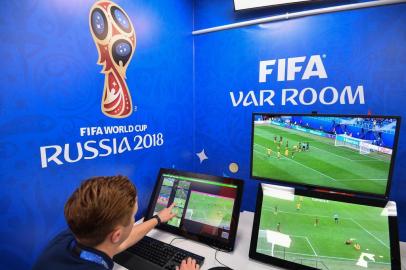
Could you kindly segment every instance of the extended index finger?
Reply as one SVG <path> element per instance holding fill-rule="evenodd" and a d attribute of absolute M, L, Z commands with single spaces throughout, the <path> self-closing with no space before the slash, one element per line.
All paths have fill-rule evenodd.
<path fill-rule="evenodd" d="M 176 204 L 174 201 L 168 208 L 172 210 L 176 205 Z"/>

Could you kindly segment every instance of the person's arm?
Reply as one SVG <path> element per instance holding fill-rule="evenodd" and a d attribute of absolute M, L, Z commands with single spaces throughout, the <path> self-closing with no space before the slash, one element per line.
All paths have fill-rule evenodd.
<path fill-rule="evenodd" d="M 148 220 L 140 224 L 134 224 L 130 233 L 129 237 L 121 244 L 119 248 L 119 252 L 123 251 L 136 243 L 141 239 L 158 224 L 158 222 L 156 218 L 155 218 Z M 158 213 L 159 218 L 160 218 L 162 223 L 164 223 L 176 216 L 176 213 L 171 212 L 175 204 L 173 203 L 172 205 L 167 208 L 164 209 Z"/>

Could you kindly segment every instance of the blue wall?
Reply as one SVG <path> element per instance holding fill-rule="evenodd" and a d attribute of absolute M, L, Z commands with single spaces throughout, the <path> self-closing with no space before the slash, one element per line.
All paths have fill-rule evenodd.
<path fill-rule="evenodd" d="M 0 53 L 3 65 L 0 75 L 1 86 L 0 97 L 0 187 L 0 269 L 28 269 L 49 239 L 66 226 L 63 214 L 63 207 L 67 198 L 83 179 L 97 175 L 127 174 L 138 187 L 140 210 L 138 216 L 144 211 L 160 167 L 174 167 L 192 171 L 192 97 L 192 5 L 191 1 L 164 1 L 160 0 L 144 1 L 120 0 L 116 1 L 128 14 L 134 26 L 137 39 L 135 53 L 127 71 L 127 82 L 136 110 L 129 118 L 115 119 L 106 117 L 101 111 L 100 106 L 103 90 L 104 76 L 101 72 L 103 66 L 97 65 L 98 55 L 89 27 L 88 16 L 94 1 L 87 0 L 51 1 L 18 1 L 5 1 L 0 12 Z M 83 158 L 77 162 L 58 165 L 51 161 L 45 169 L 41 167 L 40 150 L 42 146 L 71 144 L 70 158 L 77 157 L 76 143 L 92 140 L 113 139 L 120 141 L 127 137 L 132 149 L 136 146 L 133 140 L 135 136 L 154 135 L 162 132 L 164 141 L 163 145 L 87 160 Z M 124 126 L 146 124 L 148 130 L 123 134 L 80 136 L 80 128 L 87 127 Z"/>
<path fill-rule="evenodd" d="M 246 180 L 243 208 L 253 210 L 255 201 L 257 181 L 249 178 L 250 164 L 251 112 L 291 113 L 310 113 L 315 110 L 321 113 L 354 114 L 362 114 L 401 115 L 405 120 L 406 88 L 405 66 L 406 62 L 406 4 L 327 14 L 291 20 L 251 26 L 195 36 L 194 42 L 195 50 L 196 149 L 205 149 L 209 159 L 195 168 L 206 173 L 233 175 L 228 169 L 229 164 L 234 162 L 238 164 L 240 169 L 234 176 Z M 270 11 L 239 12 L 235 13 L 232 9 L 232 1 L 224 0 L 214 1 L 200 0 L 195 2 L 195 30 L 247 20 L 299 9 L 304 7 L 283 8 Z M 406 169 L 403 165 L 406 161 L 406 127 L 402 122 L 394 176 L 390 197 L 397 202 L 401 240 L 406 241 L 406 200 L 404 196 Z M 292 81 L 277 81 L 277 65 L 271 66 L 273 73 L 267 76 L 266 82 L 259 82 L 259 71 L 260 61 L 292 58 L 306 56 L 301 70 Z M 302 80 L 303 73 L 309 60 L 312 55 L 319 55 L 327 74 L 327 78 L 315 76 Z M 283 103 L 283 89 L 297 89 L 299 94 L 307 87 L 313 88 L 317 95 L 317 100 L 312 104 L 309 89 L 301 103 L 298 95 L 295 99 L 297 105 L 287 102 Z M 334 87 L 339 95 L 337 102 L 326 106 L 319 97 L 324 87 Z M 355 97 L 356 89 L 361 86 L 364 94 L 363 99 L 359 96 L 350 104 L 348 97 L 344 95 L 345 104 L 341 104 L 340 99 L 343 90 L 347 86 L 351 87 L 351 92 Z M 275 96 L 271 103 L 260 104 L 261 90 L 273 90 Z M 332 101 L 334 96 L 331 90 L 327 90 L 323 101 Z M 242 95 L 242 101 L 238 102 L 240 91 Z M 262 92 L 266 98 L 269 92 Z"/>
<path fill-rule="evenodd" d="M 88 13 L 94 1 L 86 0 L 57 1 L 22 1 L 5 1 L 0 12 L 0 54 L 3 61 L 0 98 L 0 239 L 1 269 L 28 269 L 43 247 L 57 232 L 66 227 L 63 215 L 63 203 L 81 181 L 91 176 L 121 174 L 128 175 L 138 187 L 140 208 L 138 218 L 144 212 L 159 167 L 169 167 L 237 177 L 246 180 L 243 208 L 253 210 L 255 199 L 257 181 L 249 179 L 251 112 L 308 112 L 316 110 L 322 113 L 367 113 L 404 115 L 402 105 L 406 102 L 404 68 L 406 60 L 405 5 L 401 5 L 325 15 L 249 27 L 192 37 L 191 30 L 276 14 L 282 10 L 302 10 L 305 6 L 234 14 L 230 0 L 207 1 L 141 1 L 117 0 L 118 4 L 128 13 L 135 28 L 137 43 L 134 56 L 128 68 L 126 81 L 136 108 L 131 116 L 123 119 L 108 118 L 101 112 L 100 105 L 104 82 L 101 65 L 97 65 L 98 55 L 88 26 Z M 312 55 L 326 55 L 322 59 L 328 75 L 327 80 L 314 77 L 310 79 L 279 82 L 270 74 L 266 83 L 258 83 L 258 61 Z M 341 92 L 346 85 L 353 87 L 364 86 L 365 103 L 324 105 L 318 101 L 311 105 L 281 105 L 281 89 L 313 87 L 319 93 L 324 86 L 334 86 Z M 77 157 L 77 143 L 105 140 L 122 142 L 127 137 L 132 150 L 68 163 L 61 153 L 62 165 L 52 161 L 41 167 L 40 147 L 56 145 L 62 147 L 69 145 L 68 159 Z M 402 193 L 406 171 L 401 165 L 405 157 L 405 128 L 402 124 L 398 156 L 391 198 L 398 202 L 402 240 L 406 240 L 406 208 Z M 274 106 L 233 106 L 229 93 L 234 92 L 236 100 L 240 91 L 246 96 L 251 90 L 257 98 L 260 90 L 275 90 Z M 81 135 L 80 131 L 87 127 L 129 126 L 148 125 L 146 130 L 121 134 Z M 163 134 L 164 143 L 134 151 L 134 138 L 144 138 Z M 232 162 L 238 163 L 240 170 L 235 176 L 227 169 Z M 204 149 L 209 159 L 200 162 L 196 154 Z M 89 150 L 84 156 L 91 157 Z"/>

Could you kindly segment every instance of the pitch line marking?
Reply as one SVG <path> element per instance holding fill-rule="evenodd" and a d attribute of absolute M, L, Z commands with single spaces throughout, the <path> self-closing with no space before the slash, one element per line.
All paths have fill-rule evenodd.
<path fill-rule="evenodd" d="M 317 170 L 307 166 L 303 164 L 292 159 L 289 159 L 281 155 L 281 158 L 285 159 L 289 161 L 291 161 L 299 165 L 316 172 L 334 181 L 335 181 L 337 180 Z M 266 147 L 259 144 L 254 144 L 257 145 L 265 149 L 266 149 Z"/>
<path fill-rule="evenodd" d="M 373 179 L 364 179 L 360 178 L 360 179 L 355 178 L 351 178 L 349 179 L 335 179 L 333 180 L 342 182 L 349 181 L 387 181 L 388 179 L 379 178 Z M 259 151 L 254 149 L 254 153 L 255 152 L 265 157 L 264 159 L 262 160 L 266 160 L 265 158 L 268 158 L 277 159 L 276 157 L 272 156 L 268 156 L 265 154 Z M 376 162 L 379 160 L 364 160 L 367 161 L 371 161 Z M 263 148 L 265 147 L 259 144 L 254 144 L 259 146 Z M 287 159 L 284 155 L 283 157 L 281 153 L 281 158 Z M 290 159 L 288 159 L 288 160 L 292 160 Z M 321 173 L 320 171 L 319 173 Z"/>
<path fill-rule="evenodd" d="M 303 238 L 307 241 L 311 248 L 315 256 L 317 257 L 318 255 L 315 250 L 313 246 L 308 238 L 309 237 L 303 236 L 289 235 L 292 237 L 298 237 Z"/>
<path fill-rule="evenodd" d="M 312 254 L 305 254 L 301 253 L 287 252 L 285 251 L 284 253 L 292 254 L 296 255 L 307 256 L 322 258 L 334 259 L 341 260 L 353 261 L 357 261 L 359 259 L 352 259 L 339 257 L 335 257 L 319 255 L 317 254 L 308 238 L 309 237 L 304 236 L 292 235 L 289 236 L 292 237 L 296 237 L 305 238 L 306 240 L 309 244 L 311 248 L 314 253 L 314 255 Z M 379 239 L 370 233 L 359 224 L 356 222 L 351 218 L 341 218 L 351 220 L 354 222 L 363 229 L 369 233 L 369 234 L 382 243 L 385 247 L 389 248 Z M 271 250 L 265 249 L 257 249 L 258 251 L 262 250 L 263 251 L 268 252 Z M 374 263 L 383 264 L 389 264 L 391 263 L 380 262 L 376 262 Z M 275 251 L 275 253 L 282 253 L 282 251 Z M 287 213 L 291 213 L 289 212 L 284 212 Z M 284 211 L 279 211 L 282 212 Z M 305 215 L 307 214 L 302 214 Z M 323 216 L 326 217 L 328 216 Z"/>
<path fill-rule="evenodd" d="M 278 213 L 283 213 L 287 214 L 300 215 L 307 216 L 315 218 L 317 217 L 328 218 L 334 219 L 334 216 L 318 215 L 308 214 L 304 213 L 292 212 L 286 211 L 282 211 L 278 210 Z M 353 218 L 343 217 L 339 217 L 339 219 L 346 220 L 350 220 L 354 221 Z M 268 207 L 264 207 L 264 209 L 269 211 L 274 212 L 274 209 Z"/>
<path fill-rule="evenodd" d="M 369 160 L 363 159 L 353 159 L 353 161 L 362 162 L 381 162 L 384 160 L 373 159 Z"/>
<path fill-rule="evenodd" d="M 312 148 L 315 148 L 319 150 L 327 153 L 338 157 L 341 158 L 351 161 L 355 161 L 353 159 L 347 158 L 342 156 L 328 151 L 317 147 L 316 146 L 312 146 Z M 259 134 L 257 135 L 263 138 L 267 139 L 269 138 Z M 298 134 L 287 132 L 286 132 L 287 134 L 296 135 Z M 319 141 L 312 140 L 312 143 L 318 143 Z M 324 144 L 330 145 L 328 146 L 332 146 L 332 145 L 325 143 Z M 302 135 L 297 135 L 300 136 Z M 324 142 L 319 142 L 322 143 Z M 376 159 L 375 161 L 377 161 Z"/>
<path fill-rule="evenodd" d="M 282 211 L 278 210 L 278 213 L 282 213 L 289 214 L 299 215 L 308 216 L 316 218 L 316 217 L 331 218 L 333 221 L 334 216 L 319 215 L 315 215 L 302 213 L 292 212 L 286 211 Z M 274 209 L 266 207 L 263 208 L 266 210 L 268 210 L 274 212 Z M 352 219 L 350 218 L 346 218 L 340 217 L 340 219 Z"/>
<path fill-rule="evenodd" d="M 319 148 L 313 145 L 312 148 L 315 148 L 319 150 L 320 151 L 326 152 L 327 153 L 338 157 L 341 158 L 351 161 L 355 161 L 353 159 L 347 158 L 342 156 L 326 150 Z"/>
<path fill-rule="evenodd" d="M 280 251 L 276 250 L 276 251 L 273 252 L 276 253 L 284 253 L 297 255 L 308 256 L 313 257 L 316 255 L 312 254 L 307 254 L 297 253 L 285 251 L 283 252 L 284 251 Z M 272 251 L 268 249 L 264 249 L 258 248 L 257 251 L 267 252 L 271 252 Z"/>
<path fill-rule="evenodd" d="M 366 156 L 370 159 L 353 159 L 347 158 L 332 152 L 319 148 L 315 146 L 312 146 L 312 148 L 315 148 L 322 151 L 326 152 L 326 153 L 334 155 L 340 158 L 342 158 L 350 161 L 363 162 L 382 162 L 387 163 L 386 161 L 376 158 L 370 156 Z M 318 141 L 314 141 L 314 143 L 318 143 Z"/>
<path fill-rule="evenodd" d="M 358 261 L 358 259 L 352 259 L 339 257 L 325 256 L 319 255 L 318 258 L 334 259 L 338 260 L 353 261 Z M 285 253 L 290 254 L 304 256 L 308 256 L 313 257 L 316 255 L 311 254 L 307 254 L 291 252 L 285 251 L 286 252 L 280 251 L 275 251 L 275 253 Z M 382 262 L 374 262 L 372 263 L 378 264 L 386 264 L 388 265 L 392 263 Z M 261 251 L 268 252 L 271 250 L 265 249 L 257 249 L 257 251 Z M 371 263 L 373 262 L 369 262 Z"/>
<path fill-rule="evenodd" d="M 335 180 L 342 181 L 387 181 L 387 179 L 362 179 L 351 178 L 349 179 L 337 179 Z"/>
<path fill-rule="evenodd" d="M 291 134 L 307 138 L 312 138 L 312 142 L 315 143 L 321 143 L 325 144 L 329 146 L 333 146 L 335 145 L 325 142 L 324 142 L 321 140 L 314 140 L 315 136 L 315 135 L 303 133 L 299 131 L 295 130 L 289 130 L 281 129 L 278 127 L 273 126 L 269 126 L 269 127 L 274 128 L 278 128 L 278 130 L 282 130 L 284 133 Z M 389 163 L 390 162 L 379 158 L 378 158 L 370 156 L 366 156 L 367 158 L 377 160 L 375 161 L 380 161 L 385 163 Z M 358 151 L 352 149 L 346 148 L 339 148 L 345 150 L 348 152 L 353 153 L 358 153 Z M 264 136 L 260 135 L 258 136 L 260 136 L 264 138 Z M 265 132 L 269 133 L 269 132 L 265 130 Z M 367 160 L 362 160 L 365 161 L 369 161 Z M 341 157 L 344 158 L 346 157 Z"/>
<path fill-rule="evenodd" d="M 360 224 L 353 219 L 351 217 L 350 221 L 351 220 L 360 227 L 366 232 L 374 238 L 383 245 L 387 248 L 389 249 L 389 246 L 386 245 L 388 244 L 386 244 L 381 240 L 377 237 L 371 233 Z"/>
<path fill-rule="evenodd" d="M 305 237 L 305 238 L 309 244 L 314 253 L 316 257 L 318 256 L 313 246 L 308 238 L 309 237 Z"/>
<path fill-rule="evenodd" d="M 267 156 L 267 155 L 263 153 L 258 150 L 253 149 L 255 150 L 253 151 L 265 157 L 263 160 L 266 160 L 266 158 L 278 159 L 276 157 L 272 156 Z"/>

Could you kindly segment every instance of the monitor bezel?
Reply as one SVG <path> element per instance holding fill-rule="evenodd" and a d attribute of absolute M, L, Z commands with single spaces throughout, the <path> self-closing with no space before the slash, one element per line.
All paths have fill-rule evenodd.
<path fill-rule="evenodd" d="M 152 194 L 147 211 L 147 219 L 149 219 L 153 216 L 155 203 L 157 197 L 163 180 L 162 174 L 170 174 L 180 176 L 198 178 L 223 183 L 237 185 L 237 192 L 234 204 L 230 228 L 230 233 L 228 241 L 220 241 L 217 239 L 189 232 L 163 223 L 156 228 L 196 241 L 228 251 L 232 251 L 234 248 L 238 226 L 242 197 L 244 182 L 240 179 L 195 173 L 171 169 L 167 169 L 161 168 L 158 174 L 156 183 Z"/>
<path fill-rule="evenodd" d="M 256 251 L 261 214 L 263 198 L 263 192 L 262 185 L 260 182 L 258 186 L 256 206 L 253 223 L 249 253 L 249 258 L 260 261 L 264 263 L 295 270 L 299 269 L 308 270 L 313 270 L 318 269 L 309 266 L 303 265 L 289 261 L 259 253 Z M 295 195 L 336 201 L 378 207 L 385 207 L 388 201 L 375 198 L 348 196 L 336 193 L 328 192 L 319 192 L 302 189 L 295 189 L 294 191 Z M 390 245 L 391 266 L 391 270 L 400 270 L 401 268 L 400 251 L 397 216 L 388 216 L 389 235 Z"/>
<path fill-rule="evenodd" d="M 274 113 L 267 113 L 253 112 L 252 115 L 251 124 L 250 167 L 250 178 L 268 182 L 270 183 L 286 185 L 293 186 L 300 186 L 315 189 L 323 189 L 340 192 L 347 194 L 366 195 L 384 199 L 388 199 L 390 190 L 392 184 L 393 172 L 395 164 L 395 157 L 397 152 L 400 129 L 401 117 L 399 116 L 394 116 L 386 115 L 388 116 L 379 115 L 335 114 L 308 114 Z M 263 176 L 257 176 L 253 175 L 253 163 L 254 141 L 255 115 L 263 115 L 271 117 L 292 116 L 317 117 L 343 117 L 366 118 L 391 118 L 397 120 L 396 127 L 391 159 L 386 189 L 384 194 L 375 193 L 360 191 L 348 189 L 343 189 L 332 187 L 300 183 L 292 181 L 288 181 L 280 179 Z"/>

